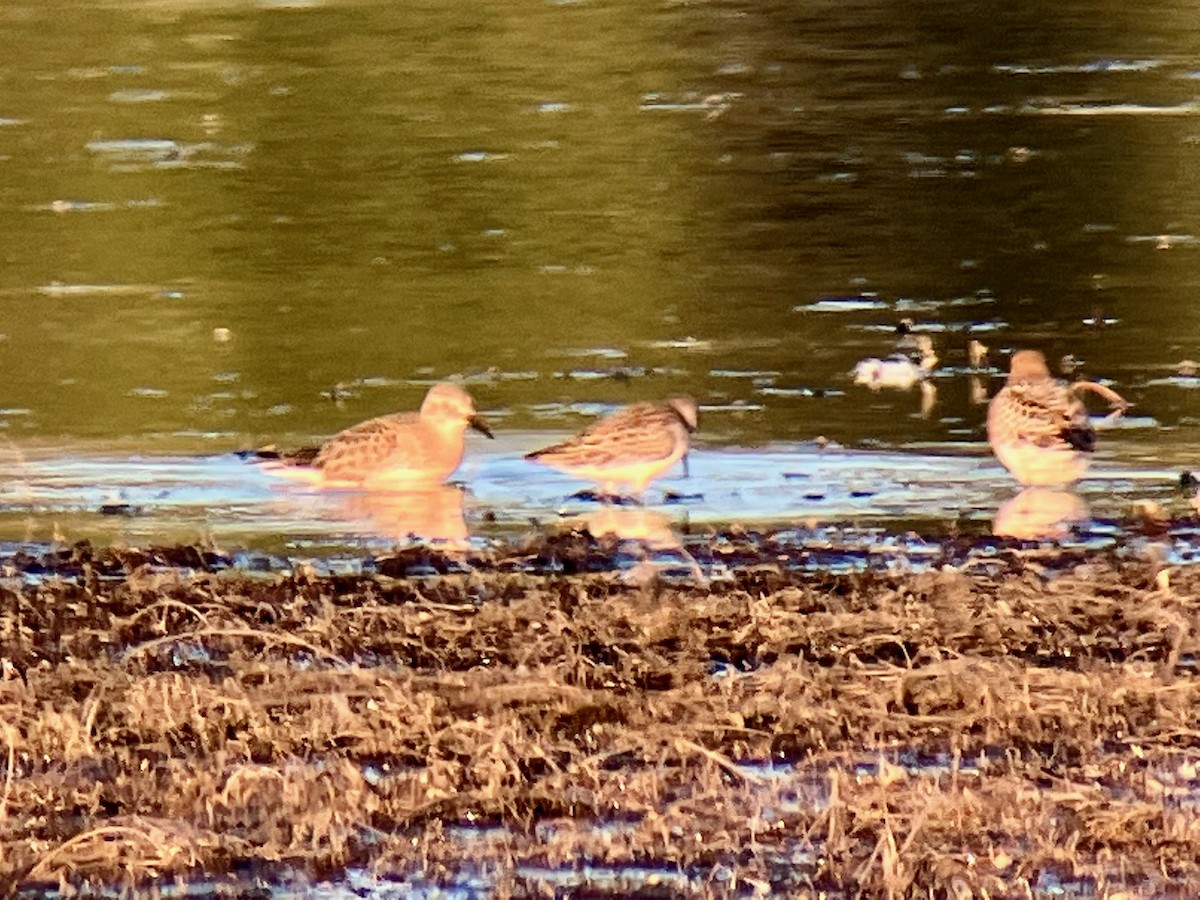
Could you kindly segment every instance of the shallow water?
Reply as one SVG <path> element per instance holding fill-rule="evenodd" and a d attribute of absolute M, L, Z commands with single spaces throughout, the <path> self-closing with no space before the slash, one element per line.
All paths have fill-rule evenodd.
<path fill-rule="evenodd" d="M 475 445 L 455 484 L 413 492 L 318 491 L 280 476 L 233 453 L 205 456 L 88 454 L 65 456 L 53 453 L 0 460 L 0 538 L 37 544 L 86 538 L 98 543 L 199 542 L 304 556 L 383 550 L 419 537 L 464 546 L 494 537 L 518 537 L 535 527 L 584 525 L 594 534 L 612 533 L 664 549 L 679 545 L 683 532 L 734 524 L 783 529 L 846 525 L 863 529 L 851 543 L 874 544 L 880 536 L 871 526 L 897 531 L 990 533 L 1008 501 L 1027 497 L 981 444 L 947 444 L 909 449 L 851 449 L 833 445 L 775 444 L 762 448 L 699 448 L 690 455 L 686 474 L 682 467 L 647 490 L 645 505 L 608 506 L 578 493 L 587 484 L 525 461 L 521 454 L 546 438 L 543 434 L 515 433 Z M 1151 500 L 1174 512 L 1191 514 L 1173 470 L 1141 461 L 1127 462 L 1111 449 L 1099 454 L 1088 476 L 1069 492 L 1040 492 L 1079 506 L 1078 523 L 1131 519 L 1134 504 Z M 921 538 L 913 537 L 896 548 L 920 555 Z M 1107 546 L 1109 535 L 1095 530 L 1087 538 Z"/>
<path fill-rule="evenodd" d="M 983 10 L 942 2 L 902 11 L 891 4 L 490 3 L 487 8 L 364 1 L 116 0 L 99 3 L 6 4 L 5 98 L 0 105 L 0 225 L 7 236 L 0 278 L 4 537 L 95 534 L 162 539 L 205 531 L 236 541 L 388 539 L 390 531 L 326 525 L 327 503 L 282 493 L 227 455 L 258 444 L 308 445 L 359 419 L 417 405 L 429 380 L 462 377 L 506 439 L 468 450 L 466 521 L 471 535 L 554 515 L 575 485 L 517 458 L 611 405 L 686 390 L 704 405 L 692 480 L 666 485 L 690 495 L 676 521 L 989 519 L 1014 487 L 984 456 L 982 397 L 996 390 L 1011 347 L 1034 346 L 1082 361 L 1081 375 L 1107 380 L 1136 405 L 1126 426 L 1108 433 L 1083 499 L 1103 513 L 1145 496 L 1161 498 L 1193 459 L 1199 381 L 1185 360 L 1200 358 L 1200 166 L 1200 18 L 1188 4 L 1172 3 L 1148 17 L 1107 1 Z M 856 361 L 889 353 L 901 317 L 933 337 L 940 359 L 927 409 L 919 391 L 871 391 L 851 381 Z M 992 348 L 988 370 L 967 374 L 964 347 L 972 336 Z M 99 517 L 99 507 L 124 504 L 139 516 Z M 820 435 L 847 452 L 814 453 Z"/>

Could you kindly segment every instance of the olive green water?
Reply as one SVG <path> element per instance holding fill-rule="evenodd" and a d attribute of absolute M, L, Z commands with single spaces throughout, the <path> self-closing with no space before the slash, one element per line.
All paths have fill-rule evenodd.
<path fill-rule="evenodd" d="M 55 2 L 0 6 L 6 51 L 0 64 L 1 424 L 13 462 L 5 476 L 27 482 L 4 508 L 14 515 L 70 507 L 70 491 L 134 492 L 143 481 L 123 475 L 101 489 L 87 462 L 145 454 L 186 458 L 262 444 L 307 444 L 367 416 L 416 406 L 429 379 L 462 377 L 508 441 L 470 448 L 478 472 L 496 473 L 495 505 L 545 504 L 544 471 L 516 465 L 520 452 L 584 423 L 600 406 L 687 390 L 703 403 L 701 441 L 716 479 L 705 512 L 716 518 L 746 509 L 719 481 L 742 479 L 741 452 L 827 437 L 846 446 L 916 455 L 946 450 L 983 462 L 983 406 L 971 402 L 963 350 L 972 336 L 992 348 L 990 391 L 1011 347 L 1040 346 L 1055 360 L 1069 352 L 1136 403 L 1129 427 L 1105 434 L 1104 463 L 1125 474 L 1150 469 L 1163 480 L 1191 463 L 1200 383 L 1181 362 L 1200 356 L 1200 13 L 1181 1 L 1146 12 L 1114 2 L 991 4 L 513 2 Z M 892 350 L 894 324 L 906 315 L 936 339 L 935 403 L 923 415 L 918 391 L 868 391 L 851 383 L 854 362 Z M 232 475 L 214 504 L 258 502 Z M 39 489 L 73 465 L 78 478 L 48 501 Z M 206 489 L 184 475 L 171 497 Z"/>

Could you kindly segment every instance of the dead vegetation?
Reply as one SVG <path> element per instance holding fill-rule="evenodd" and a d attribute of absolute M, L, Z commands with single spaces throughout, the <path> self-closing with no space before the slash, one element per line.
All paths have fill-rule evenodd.
<path fill-rule="evenodd" d="M 163 568 L 167 553 L 76 549 L 42 565 L 38 579 L 12 568 L 0 592 L 0 768 L 0 883 L 33 893 L 48 885 L 138 884 L 160 876 L 303 872 L 309 878 L 338 877 L 349 868 L 437 885 L 477 876 L 497 895 L 595 894 L 1028 897 L 1074 881 L 1100 896 L 1189 895 L 1200 889 L 1200 682 L 1196 672 L 1200 574 L 1112 556 L 989 551 L 986 564 L 915 574 L 789 572 L 773 547 L 753 556 L 740 538 L 700 549 L 732 563 L 720 585 L 628 584 L 615 574 L 529 574 L 552 555 L 564 570 L 587 571 L 595 545 L 546 546 L 489 560 L 486 570 L 457 572 L 443 557 L 397 557 L 358 577 L 215 572 L 199 551 L 179 549 L 193 569 Z"/>

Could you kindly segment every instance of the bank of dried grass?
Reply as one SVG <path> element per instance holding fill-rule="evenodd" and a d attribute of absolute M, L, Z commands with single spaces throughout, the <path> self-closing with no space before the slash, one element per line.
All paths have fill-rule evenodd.
<path fill-rule="evenodd" d="M 654 865 L 687 875 L 671 893 L 1028 896 L 1051 879 L 1080 879 L 1107 895 L 1199 890 L 1200 682 L 1196 674 L 1200 574 L 1111 557 L 1048 558 L 1011 551 L 981 567 L 916 574 L 798 574 L 764 559 L 737 567 L 720 587 L 626 583 L 617 575 L 530 575 L 499 559 L 486 571 L 423 577 L 210 574 L 157 567 L 146 553 L 105 566 L 84 557 L 71 577 L 11 578 L 0 591 L 0 636 L 6 661 L 0 686 L 0 882 L 12 886 L 136 883 L 162 875 L 297 869 L 319 878 L 356 866 L 399 877 L 451 878 L 472 858 L 502 894 L 554 893 L 535 873 L 549 867 Z"/>

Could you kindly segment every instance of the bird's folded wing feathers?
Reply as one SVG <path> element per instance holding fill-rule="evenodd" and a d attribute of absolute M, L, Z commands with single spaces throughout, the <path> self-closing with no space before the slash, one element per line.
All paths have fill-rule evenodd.
<path fill-rule="evenodd" d="M 1041 446 L 1068 445 L 1080 450 L 1090 451 L 1094 449 L 1095 435 L 1087 415 L 1086 409 L 1067 387 L 1056 382 L 1046 382 L 1023 385 L 1014 385 L 1010 388 L 1013 404 L 1011 413 L 1019 419 L 1017 431 L 1020 437 Z"/>
<path fill-rule="evenodd" d="M 403 416 L 384 416 L 357 424 L 337 434 L 324 445 L 314 461 L 314 465 L 323 469 L 327 478 L 336 478 L 343 473 L 353 473 L 376 464 L 396 451 L 399 441 L 399 434 L 396 429 L 396 424 L 403 424 Z"/>
<path fill-rule="evenodd" d="M 667 458 L 677 449 L 679 416 L 652 404 L 635 404 L 606 417 L 576 436 L 560 443 L 529 454 L 527 458 L 556 463 L 602 465 L 625 459 L 649 460 Z"/>

